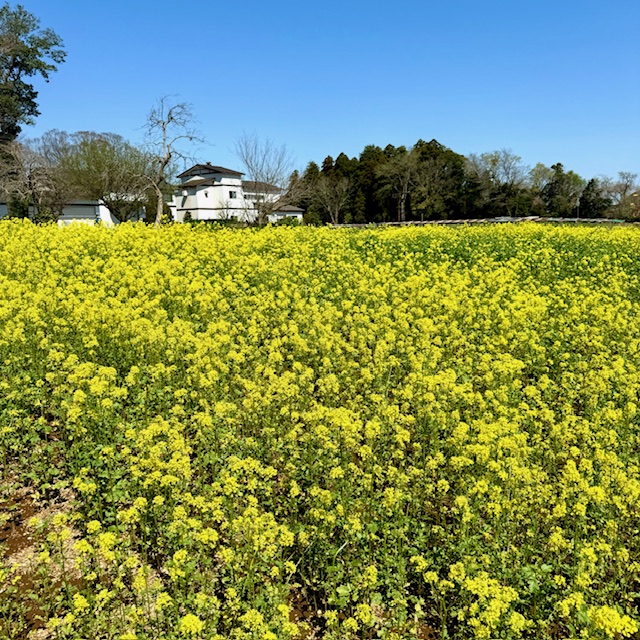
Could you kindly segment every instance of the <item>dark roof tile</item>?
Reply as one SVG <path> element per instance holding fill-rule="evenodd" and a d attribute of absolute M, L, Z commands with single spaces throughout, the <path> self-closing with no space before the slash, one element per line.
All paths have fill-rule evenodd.
<path fill-rule="evenodd" d="M 196 175 L 200 173 L 212 173 L 236 176 L 241 176 L 245 174 L 234 170 L 219 166 L 215 166 L 207 163 L 205 164 L 197 164 L 179 175 L 178 174 L 178 179 L 192 175 Z"/>

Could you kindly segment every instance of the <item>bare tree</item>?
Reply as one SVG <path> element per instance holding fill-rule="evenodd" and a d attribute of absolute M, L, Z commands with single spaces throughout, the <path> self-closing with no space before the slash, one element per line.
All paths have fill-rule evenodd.
<path fill-rule="evenodd" d="M 39 140 L 32 141 L 33 146 L 32 151 L 39 160 L 40 167 L 39 171 L 40 175 L 39 200 L 38 205 L 40 212 L 52 217 L 56 221 L 62 216 L 64 207 L 80 197 L 80 192 L 78 186 L 74 184 L 65 166 L 64 160 L 68 157 L 72 147 L 69 137 L 65 132 L 54 130 L 46 132 Z"/>
<path fill-rule="evenodd" d="M 255 134 L 243 133 L 236 141 L 234 151 L 244 168 L 248 188 L 255 193 L 262 196 L 255 199 L 256 222 L 263 225 L 272 213 L 284 205 L 291 204 L 301 197 L 301 192 L 303 185 L 302 180 L 292 180 L 293 170 L 293 161 L 292 156 L 285 144 L 279 145 L 268 139 L 261 139 Z"/>
<path fill-rule="evenodd" d="M 339 225 L 340 214 L 344 208 L 348 200 L 350 185 L 348 178 L 335 174 L 321 174 L 315 182 L 313 186 L 313 197 L 316 202 L 330 217 L 332 224 Z"/>
<path fill-rule="evenodd" d="M 13 198 L 23 201 L 28 201 L 30 193 L 28 186 L 28 180 L 26 179 L 27 169 L 31 164 L 27 153 L 21 142 L 11 141 L 2 146 L 2 161 L 0 164 L 0 195 L 4 199 L 8 200 Z"/>
<path fill-rule="evenodd" d="M 444 201 L 441 194 L 446 191 L 448 180 L 445 172 L 446 166 L 437 158 L 430 159 L 422 163 L 416 181 L 416 199 L 412 198 L 412 209 L 415 211 L 420 211 L 420 218 L 423 222 L 425 213 L 432 217 L 440 217 L 444 210 Z"/>
<path fill-rule="evenodd" d="M 7 216 L 28 217 L 30 213 L 31 195 L 26 167 L 29 163 L 26 157 L 25 150 L 20 142 L 16 141 L 0 143 L 0 201 L 7 202 Z"/>
<path fill-rule="evenodd" d="M 70 179 L 69 175 L 64 166 L 63 160 L 70 147 L 69 136 L 63 132 L 53 130 L 44 134 L 41 138 L 10 143 L 5 149 L 8 159 L 0 176 L 1 189 L 4 195 L 21 201 L 31 208 L 35 220 L 50 220 L 57 221 L 63 213 L 64 208 L 79 196 L 78 190 Z"/>
<path fill-rule="evenodd" d="M 602 175 L 599 180 L 604 193 L 612 202 L 611 215 L 618 218 L 635 218 L 640 216 L 640 205 L 638 193 L 640 186 L 638 183 L 638 174 L 623 171 L 618 173 L 618 179 L 616 180 Z"/>
<path fill-rule="evenodd" d="M 190 105 L 184 102 L 173 103 L 169 96 L 162 96 L 149 113 L 145 127 L 147 148 L 149 154 L 150 168 L 148 179 L 157 199 L 155 222 L 156 227 L 160 225 L 164 209 L 164 197 L 170 186 L 170 182 L 176 171 L 176 161 L 181 160 L 186 161 L 191 158 L 182 145 L 186 142 L 202 142 L 202 138 L 194 127 L 195 119 Z"/>
<path fill-rule="evenodd" d="M 509 190 L 520 187 L 524 184 L 529 168 L 522 163 L 522 158 L 518 156 L 508 149 L 502 149 L 492 152 L 482 154 L 482 158 L 488 170 L 492 180 L 496 184 L 505 187 Z"/>
<path fill-rule="evenodd" d="M 225 199 L 225 200 L 221 202 L 221 207 L 219 211 L 219 219 L 223 221 L 232 221 L 236 212 L 236 208 L 234 207 L 232 203 L 229 199 Z"/>
<path fill-rule="evenodd" d="M 521 158 L 508 149 L 503 149 L 478 155 L 470 154 L 467 159 L 467 171 L 477 179 L 482 188 L 485 205 L 489 206 L 499 213 L 501 209 L 508 215 L 512 215 L 517 207 L 518 195 L 525 186 L 530 171 L 528 167 L 522 163 Z"/>
<path fill-rule="evenodd" d="M 378 169 L 378 174 L 383 185 L 382 189 L 391 192 L 397 203 L 398 211 L 398 221 L 403 223 L 406 219 L 406 203 L 412 188 L 415 186 L 418 175 L 418 159 L 416 154 L 411 151 L 409 152 L 404 151 L 392 158 Z"/>

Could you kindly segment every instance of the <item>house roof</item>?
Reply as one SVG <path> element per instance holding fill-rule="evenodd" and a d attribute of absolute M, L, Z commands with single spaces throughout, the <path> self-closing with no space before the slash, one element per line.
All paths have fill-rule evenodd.
<path fill-rule="evenodd" d="M 281 188 L 275 185 L 264 182 L 258 181 L 243 181 L 242 184 L 244 192 L 255 193 L 279 193 L 283 191 Z"/>
<path fill-rule="evenodd" d="M 193 178 L 184 182 L 177 186 L 177 190 L 180 190 L 186 187 L 203 186 L 215 186 L 215 181 L 211 179 L 203 178 Z"/>
<path fill-rule="evenodd" d="M 304 213 L 304 209 L 291 205 L 283 205 L 276 210 L 276 213 Z"/>
<path fill-rule="evenodd" d="M 215 166 L 207 163 L 205 164 L 197 164 L 179 175 L 178 178 L 186 177 L 192 175 L 197 175 L 203 173 L 211 173 L 235 176 L 241 176 L 245 174 L 234 170 L 219 166 Z"/>

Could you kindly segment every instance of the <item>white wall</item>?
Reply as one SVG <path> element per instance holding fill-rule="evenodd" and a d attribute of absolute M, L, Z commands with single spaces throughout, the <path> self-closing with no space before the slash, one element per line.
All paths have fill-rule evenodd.
<path fill-rule="evenodd" d="M 77 201 L 63 209 L 63 214 L 58 220 L 58 226 L 66 226 L 75 222 L 79 222 L 93 224 L 97 222 L 110 226 L 119 224 L 119 221 L 112 215 L 107 207 L 97 201 Z"/>
<path fill-rule="evenodd" d="M 193 220 L 213 220 L 228 219 L 234 217 L 240 220 L 245 219 L 246 211 L 246 204 L 244 200 L 242 188 L 242 181 L 239 177 L 235 177 L 216 174 L 215 179 L 215 184 L 183 188 L 178 187 L 172 201 L 175 206 L 175 219 L 183 222 L 185 214 L 189 212 Z M 235 198 L 231 198 L 231 192 L 235 192 Z M 210 180 L 212 176 L 201 176 Z M 193 180 L 193 175 L 188 178 Z"/>
<path fill-rule="evenodd" d="M 63 215 L 57 220 L 58 225 L 62 227 L 77 222 L 90 224 L 94 224 L 98 221 L 108 226 L 119 224 L 119 221 L 112 215 L 107 207 L 97 201 L 84 200 L 80 200 L 72 203 L 63 209 Z M 7 207 L 6 203 L 0 203 L 0 218 L 7 216 Z M 33 215 L 34 211 L 30 207 L 30 215 Z"/>
<path fill-rule="evenodd" d="M 276 223 L 281 221 L 284 219 L 293 218 L 297 219 L 300 224 L 303 220 L 303 214 L 299 212 L 284 212 L 282 213 L 276 212 L 267 216 L 268 222 L 272 223 Z"/>

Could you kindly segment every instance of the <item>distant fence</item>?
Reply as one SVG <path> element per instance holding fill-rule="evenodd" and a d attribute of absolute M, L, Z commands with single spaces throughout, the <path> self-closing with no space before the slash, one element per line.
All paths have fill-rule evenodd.
<path fill-rule="evenodd" d="M 502 217 L 471 219 L 454 219 L 419 221 L 364 223 L 348 223 L 332 225 L 336 227 L 351 227 L 404 226 L 447 225 L 495 224 L 532 222 L 541 223 L 572 224 L 640 225 L 640 221 L 632 222 L 617 219 L 595 218 L 561 218 L 536 216 L 520 217 L 514 217 L 502 216 Z"/>

